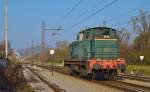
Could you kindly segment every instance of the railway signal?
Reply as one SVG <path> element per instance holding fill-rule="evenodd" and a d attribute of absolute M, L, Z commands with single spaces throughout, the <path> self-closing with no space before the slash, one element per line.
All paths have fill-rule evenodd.
<path fill-rule="evenodd" d="M 51 49 L 50 52 L 52 65 L 52 77 L 53 75 L 53 55 L 55 52 L 55 50 L 53 49 Z"/>

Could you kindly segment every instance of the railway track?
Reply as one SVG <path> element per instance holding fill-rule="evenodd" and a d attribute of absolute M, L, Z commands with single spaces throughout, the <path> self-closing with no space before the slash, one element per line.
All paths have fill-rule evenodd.
<path fill-rule="evenodd" d="M 128 92 L 150 92 L 150 87 L 139 85 L 130 83 L 124 82 L 120 80 L 114 80 L 100 81 L 94 80 L 90 81 L 92 80 L 87 80 L 84 78 L 80 78 L 76 76 L 71 76 L 72 77 L 87 81 L 92 82 L 90 83 L 94 83 L 103 84 L 104 85 L 113 87 L 124 90 Z M 63 67 L 53 66 L 54 71 L 67 75 L 69 75 L 70 77 L 69 73 L 66 72 Z M 38 65 L 38 66 L 49 70 L 52 71 L 51 69 L 53 68 L 50 66 L 44 66 Z M 139 80 L 144 80 L 142 78 Z M 119 76 L 121 76 L 120 74 Z"/>
<path fill-rule="evenodd" d="M 128 79 L 137 80 L 137 81 L 150 82 L 150 77 L 146 76 L 133 75 L 127 74 L 118 74 L 118 77 L 122 77 Z"/>
<path fill-rule="evenodd" d="M 110 80 L 106 81 L 94 81 L 97 83 L 103 84 L 109 86 L 115 87 L 121 89 L 122 89 L 128 92 L 149 92 L 150 90 L 150 88 L 148 87 L 143 86 L 129 83 L 124 82 L 120 81 L 113 80 Z"/>
<path fill-rule="evenodd" d="M 60 88 L 60 87 L 55 84 L 48 81 L 36 72 L 36 70 L 29 68 L 31 67 L 25 67 L 28 69 L 36 76 L 44 83 L 50 87 L 54 92 L 67 92 L 65 90 Z"/>

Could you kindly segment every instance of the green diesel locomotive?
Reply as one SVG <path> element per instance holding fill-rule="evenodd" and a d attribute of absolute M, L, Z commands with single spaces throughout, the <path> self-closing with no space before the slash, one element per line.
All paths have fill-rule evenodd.
<path fill-rule="evenodd" d="M 119 57 L 119 56 L 118 38 L 116 30 L 111 28 L 105 27 L 93 27 L 95 28 L 91 28 L 84 30 L 82 30 L 77 36 L 77 41 L 75 41 L 71 43 L 69 48 L 70 50 L 70 55 L 69 59 L 65 60 L 65 65 L 69 67 L 70 71 L 70 73 L 74 75 L 74 74 L 82 76 L 87 76 L 90 78 L 106 79 L 114 77 L 116 77 L 117 72 L 118 70 L 123 71 L 125 70 L 125 60 Z"/>

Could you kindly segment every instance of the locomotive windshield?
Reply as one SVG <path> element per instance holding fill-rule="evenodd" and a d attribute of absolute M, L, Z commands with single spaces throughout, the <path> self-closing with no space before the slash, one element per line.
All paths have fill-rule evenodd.
<path fill-rule="evenodd" d="M 103 35 L 110 35 L 110 31 L 106 29 L 101 30 L 97 30 L 97 28 L 94 33 L 96 34 Z"/>
<path fill-rule="evenodd" d="M 84 37 L 82 36 L 84 39 L 88 39 L 101 38 L 106 38 L 104 37 L 111 38 L 116 38 L 116 33 L 117 35 L 116 30 L 110 28 L 100 27 L 96 27 L 98 28 L 93 28 L 82 31 L 82 32 L 84 35 Z"/>
<path fill-rule="evenodd" d="M 96 37 L 110 36 L 111 38 L 115 38 L 116 32 L 114 29 L 106 28 L 101 28 L 93 30 Z"/>

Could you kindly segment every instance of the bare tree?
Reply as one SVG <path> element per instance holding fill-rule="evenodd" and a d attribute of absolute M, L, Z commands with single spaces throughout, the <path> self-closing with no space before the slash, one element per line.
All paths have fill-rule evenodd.
<path fill-rule="evenodd" d="M 130 36 L 130 34 L 127 29 L 123 28 L 122 28 L 118 30 L 117 33 L 119 37 L 117 38 L 119 38 L 119 42 L 122 43 L 123 42 L 127 42 L 129 40 Z"/>
<path fill-rule="evenodd" d="M 128 42 L 130 37 L 130 33 L 126 30 L 128 29 L 122 28 L 117 31 L 118 37 L 118 41 L 119 39 L 118 43 L 120 48 L 120 55 L 121 57 L 125 57 L 127 54 L 129 45 Z"/>
<path fill-rule="evenodd" d="M 138 50 L 139 50 L 142 54 L 144 50 L 150 47 L 147 45 L 150 44 L 150 25 L 149 27 L 150 23 L 150 14 L 147 13 L 149 12 L 140 11 L 140 16 L 134 18 L 132 22 L 133 24 L 133 29 L 136 33 L 138 36 L 135 40 L 134 42 L 135 46 L 137 49 Z"/>
<path fill-rule="evenodd" d="M 69 56 L 68 55 L 69 43 L 65 40 L 61 41 L 60 41 L 56 43 L 57 49 L 56 47 L 57 52 L 57 56 L 64 60 L 65 59 Z"/>

